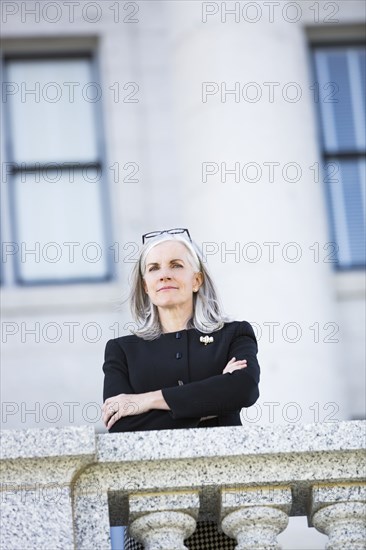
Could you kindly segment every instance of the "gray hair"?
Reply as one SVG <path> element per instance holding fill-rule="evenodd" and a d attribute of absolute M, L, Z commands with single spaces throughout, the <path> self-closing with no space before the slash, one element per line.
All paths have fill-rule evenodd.
<path fill-rule="evenodd" d="M 187 248 L 189 261 L 195 271 L 203 274 L 203 282 L 197 293 L 193 293 L 193 315 L 187 324 L 187 329 L 194 328 L 206 334 L 219 330 L 229 320 L 223 311 L 218 298 L 216 289 L 212 279 L 203 263 L 199 250 L 196 244 L 179 235 L 166 234 L 147 241 L 143 246 L 132 272 L 131 289 L 129 297 L 131 312 L 134 320 L 139 327 L 137 330 L 132 331 L 135 335 L 147 340 L 152 340 L 161 336 L 162 330 L 157 307 L 152 303 L 143 286 L 143 280 L 146 268 L 146 258 L 151 249 L 158 244 L 167 241 L 174 241 L 181 242 Z"/>

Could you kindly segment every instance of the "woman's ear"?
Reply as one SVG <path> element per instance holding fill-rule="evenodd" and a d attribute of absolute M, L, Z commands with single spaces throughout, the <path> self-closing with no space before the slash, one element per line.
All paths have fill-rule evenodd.
<path fill-rule="evenodd" d="M 193 290 L 194 292 L 198 292 L 199 288 L 202 286 L 203 282 L 203 276 L 202 272 L 198 272 L 194 274 L 193 286 Z"/>

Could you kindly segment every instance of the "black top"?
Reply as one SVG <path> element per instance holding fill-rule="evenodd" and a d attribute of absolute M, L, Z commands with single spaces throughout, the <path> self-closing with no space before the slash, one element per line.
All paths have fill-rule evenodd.
<path fill-rule="evenodd" d="M 124 393 L 130 394 L 161 390 L 171 411 L 154 410 L 138 415 L 121 418 L 111 427 L 110 432 L 118 432 L 161 429 L 198 427 L 201 417 L 214 415 L 218 417 L 213 425 L 240 425 L 239 409 L 253 405 L 258 398 L 259 366 L 257 359 L 257 342 L 252 326 L 246 321 L 225 323 L 223 328 L 208 335 L 193 329 L 164 334 L 157 339 L 148 341 L 134 335 L 109 340 L 106 345 L 103 369 L 105 374 L 103 400 Z M 247 367 L 230 373 L 222 374 L 223 369 L 233 356 L 238 360 L 247 359 Z M 207 336 L 213 338 L 212 342 L 206 344 L 200 340 Z"/>

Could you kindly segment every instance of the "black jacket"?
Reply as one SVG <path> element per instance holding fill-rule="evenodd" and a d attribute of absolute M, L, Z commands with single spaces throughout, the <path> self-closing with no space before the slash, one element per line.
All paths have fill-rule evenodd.
<path fill-rule="evenodd" d="M 206 344 L 199 339 L 208 335 L 193 329 L 164 334 L 157 339 L 148 341 L 133 335 L 109 340 L 106 345 L 103 369 L 105 374 L 103 400 L 121 393 L 130 394 L 161 390 L 171 411 L 154 410 L 138 415 L 121 418 L 111 427 L 110 432 L 118 432 L 161 429 L 198 427 L 201 417 L 217 415 L 212 424 L 209 420 L 207 425 L 240 425 L 239 409 L 253 405 L 258 398 L 259 368 L 256 356 L 257 352 L 257 342 L 252 326 L 247 321 L 226 323 L 221 330 L 212 333 L 208 336 L 213 337 L 213 342 Z M 248 367 L 222 375 L 223 369 L 232 357 L 247 360 Z"/>

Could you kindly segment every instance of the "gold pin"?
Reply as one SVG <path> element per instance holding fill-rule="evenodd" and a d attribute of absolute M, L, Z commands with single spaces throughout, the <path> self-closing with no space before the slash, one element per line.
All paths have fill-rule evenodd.
<path fill-rule="evenodd" d="M 204 343 L 205 347 L 208 344 L 213 342 L 214 340 L 214 339 L 211 335 L 210 337 L 206 335 L 205 337 L 201 336 L 200 338 L 200 342 L 203 343 Z"/>

